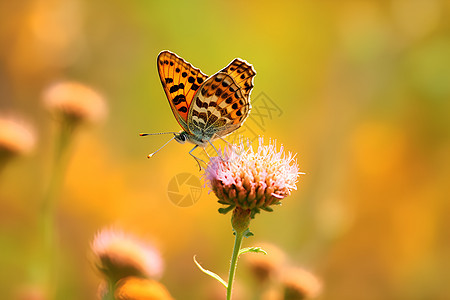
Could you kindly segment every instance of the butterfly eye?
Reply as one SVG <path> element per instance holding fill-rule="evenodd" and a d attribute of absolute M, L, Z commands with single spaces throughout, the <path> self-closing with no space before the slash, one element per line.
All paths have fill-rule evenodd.
<path fill-rule="evenodd" d="M 180 143 L 185 143 L 187 141 L 187 137 L 185 133 L 183 132 L 179 133 L 181 134 L 176 134 L 175 136 L 175 140 Z"/>

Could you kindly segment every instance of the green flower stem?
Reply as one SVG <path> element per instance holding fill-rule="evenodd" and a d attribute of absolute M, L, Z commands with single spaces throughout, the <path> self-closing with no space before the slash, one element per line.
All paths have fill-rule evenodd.
<path fill-rule="evenodd" d="M 245 231 L 241 231 L 239 232 L 235 231 L 235 240 L 234 247 L 232 255 L 229 273 L 229 276 L 227 288 L 227 300 L 231 300 L 232 286 L 234 281 L 235 273 L 237 266 L 237 262 L 239 255 L 239 253 L 243 238 L 245 235 Z"/>
<path fill-rule="evenodd" d="M 234 280 L 237 263 L 243 238 L 250 235 L 249 228 L 250 221 L 251 217 L 251 210 L 245 210 L 240 207 L 236 207 L 233 211 L 232 220 L 231 219 L 233 229 L 235 233 L 235 241 L 231 260 L 229 273 L 229 277 L 227 287 L 227 300 L 231 300 L 232 287 Z"/>
<path fill-rule="evenodd" d="M 63 181 L 67 164 L 66 155 L 71 139 L 75 123 L 65 120 L 61 125 L 59 133 L 57 137 L 55 153 L 53 160 L 53 164 L 49 184 L 43 198 L 41 210 L 41 242 L 43 255 L 41 279 L 44 283 L 48 294 L 48 299 L 52 299 L 56 291 L 57 267 L 56 263 L 58 254 L 56 250 L 57 245 L 56 241 L 55 222 L 55 212 L 57 195 Z"/>

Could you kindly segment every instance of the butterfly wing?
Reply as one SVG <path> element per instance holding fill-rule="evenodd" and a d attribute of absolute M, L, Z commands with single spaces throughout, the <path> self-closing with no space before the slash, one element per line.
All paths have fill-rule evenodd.
<path fill-rule="evenodd" d="M 241 89 L 241 91 L 244 97 L 249 98 L 251 91 L 253 87 L 253 79 L 257 72 L 253 68 L 253 66 L 244 60 L 240 59 L 241 58 L 236 58 L 227 66 L 220 72 L 226 73 L 232 77 L 235 82 Z"/>
<path fill-rule="evenodd" d="M 188 117 L 189 108 L 194 97 L 197 91 L 207 78 L 208 76 L 201 72 L 200 69 L 196 68 L 177 55 L 167 50 L 161 52 L 158 56 L 157 61 L 158 71 L 162 85 L 174 115 L 180 125 L 185 131 L 189 132 Z"/>
<path fill-rule="evenodd" d="M 224 72 L 219 72 L 206 80 L 200 90 L 196 93 L 188 114 L 188 124 L 190 132 L 199 137 L 210 140 L 216 137 L 221 137 L 225 136 L 239 128 L 248 116 L 251 107 L 248 96 L 251 89 L 246 90 L 238 85 L 232 76 Z M 254 70 L 250 78 L 250 83 L 255 74 Z"/>

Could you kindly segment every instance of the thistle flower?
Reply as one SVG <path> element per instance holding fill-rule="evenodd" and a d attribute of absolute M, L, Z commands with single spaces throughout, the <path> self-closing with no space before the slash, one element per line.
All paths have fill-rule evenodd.
<path fill-rule="evenodd" d="M 30 128 L 26 125 L 19 121 L 12 118 L 0 117 L 0 154 L 11 156 L 27 154 L 32 150 L 35 144 L 35 137 Z"/>
<path fill-rule="evenodd" d="M 271 205 L 281 204 L 281 200 L 290 194 L 293 189 L 295 191 L 299 173 L 297 162 L 294 155 L 289 152 L 285 154 L 283 145 L 278 152 L 275 140 L 267 145 L 263 145 L 263 139 L 260 137 L 258 149 L 255 153 L 250 145 L 246 150 L 243 143 L 226 148 L 221 157 L 213 157 L 208 164 L 205 174 L 206 181 L 211 189 L 219 199 L 219 203 L 229 206 L 219 212 L 225 213 L 236 207 L 246 211 L 250 210 L 252 217 L 261 210 L 272 211 Z"/>
<path fill-rule="evenodd" d="M 164 285 L 154 280 L 132 277 L 128 277 L 119 281 L 116 288 L 115 293 L 115 299 L 120 300 L 173 300 L 170 294 Z"/>
<path fill-rule="evenodd" d="M 311 273 L 301 268 L 290 268 L 283 272 L 283 277 L 282 282 L 284 289 L 284 300 L 293 300 L 308 299 L 317 297 L 320 293 L 322 288 L 322 284 L 317 277 Z"/>
<path fill-rule="evenodd" d="M 161 275 L 163 268 L 162 260 L 157 250 L 152 246 L 140 240 L 133 236 L 120 231 L 116 231 L 108 229 L 102 231 L 97 234 L 93 242 L 92 247 L 94 253 L 97 259 L 97 267 L 106 277 L 110 282 L 115 283 L 119 280 L 126 277 L 131 276 L 146 278 L 156 278 Z"/>
<path fill-rule="evenodd" d="M 94 123 L 103 119 L 106 113 L 106 106 L 103 97 L 98 92 L 87 86 L 77 82 L 69 81 L 61 81 L 50 86 L 43 92 L 43 99 L 44 103 L 51 112 L 65 120 L 76 123 L 83 122 Z"/>

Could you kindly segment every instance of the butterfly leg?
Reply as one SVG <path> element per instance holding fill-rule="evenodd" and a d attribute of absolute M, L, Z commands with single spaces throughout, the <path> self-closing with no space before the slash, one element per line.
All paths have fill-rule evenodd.
<path fill-rule="evenodd" d="M 232 143 L 231 143 L 223 138 L 224 137 L 218 136 L 218 138 L 225 142 L 229 147 L 232 147 Z"/>
<path fill-rule="evenodd" d="M 200 161 L 204 163 L 206 166 L 206 163 L 204 161 L 192 154 L 192 150 L 193 151 L 199 146 L 197 145 L 193 147 L 189 152 L 190 155 L 195 159 L 198 164 L 200 171 L 202 170 L 202 165 L 201 167 Z"/>
<path fill-rule="evenodd" d="M 211 142 L 211 141 L 208 140 L 208 142 L 213 148 L 215 150 L 219 157 L 223 157 L 222 156 L 221 154 Z"/>

